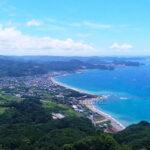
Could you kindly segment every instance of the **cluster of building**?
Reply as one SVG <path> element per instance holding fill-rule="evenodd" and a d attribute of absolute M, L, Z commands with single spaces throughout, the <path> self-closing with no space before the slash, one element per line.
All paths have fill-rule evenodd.
<path fill-rule="evenodd" d="M 77 106 L 79 104 L 79 100 L 85 100 L 83 99 L 94 97 L 94 95 L 83 93 L 67 88 L 64 87 L 55 83 L 55 82 L 52 77 L 53 77 L 59 74 L 57 73 L 50 73 L 48 74 L 36 76 L 17 77 L 10 77 L 0 78 L 0 89 L 11 95 L 19 97 L 30 96 L 43 96 L 47 94 L 51 95 L 53 98 L 61 103 L 66 103 L 72 106 Z"/>
<path fill-rule="evenodd" d="M 60 103 L 66 104 L 73 108 L 76 111 L 80 113 L 85 114 L 88 118 L 92 120 L 93 123 L 95 123 L 100 120 L 101 120 L 101 116 L 100 116 L 96 113 L 93 112 L 80 102 L 86 100 L 84 99 L 89 99 L 96 98 L 97 96 L 89 94 L 76 91 L 65 87 L 60 85 L 53 80 L 53 77 L 57 75 L 59 75 L 59 73 L 50 73 L 48 74 L 36 76 L 16 77 L 10 77 L 0 78 L 0 89 L 4 91 L 6 93 L 10 95 L 20 97 L 33 96 L 39 97 L 43 99 L 49 99 L 46 96 L 48 95 L 52 98 L 50 99 Z M 54 119 L 61 119 L 64 117 L 63 114 L 54 114 L 52 115 Z M 102 127 L 106 127 L 105 126 L 104 122 L 102 126 Z M 101 124 L 102 124 L 101 122 L 97 124 Z"/>

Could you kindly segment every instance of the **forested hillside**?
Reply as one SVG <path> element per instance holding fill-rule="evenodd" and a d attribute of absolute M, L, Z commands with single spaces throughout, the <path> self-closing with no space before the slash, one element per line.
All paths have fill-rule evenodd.
<path fill-rule="evenodd" d="M 150 131 L 150 124 L 146 122 L 142 122 L 137 125 L 133 125 L 129 127 L 123 131 L 115 135 L 111 135 L 104 133 L 93 126 L 91 122 L 80 114 L 76 112 L 70 108 L 64 105 L 49 101 L 42 101 L 36 97 L 30 97 L 23 99 L 18 99 L 7 97 L 3 94 L 1 94 L 0 101 L 1 101 L 0 112 L 0 146 L 2 150 L 25 150 L 29 149 L 34 150 L 130 150 L 131 147 L 134 150 L 142 150 L 140 149 L 149 150 L 150 148 L 150 143 L 149 139 Z M 61 119 L 53 119 L 52 113 L 62 113 L 65 117 Z"/>
<path fill-rule="evenodd" d="M 132 125 L 127 128 L 123 131 L 119 133 L 114 136 L 117 141 L 122 144 L 126 144 L 130 146 L 135 150 L 149 150 L 150 148 L 150 123 L 143 121 L 138 124 Z"/>
<path fill-rule="evenodd" d="M 43 102 L 36 98 L 31 97 L 23 100 L 12 101 L 8 101 L 5 103 L 1 103 L 0 109 L 5 108 L 5 111 L 1 112 L 0 119 L 0 145 L 1 149 L 8 150 L 33 150 L 54 150 L 83 149 L 87 149 L 117 150 L 123 150 L 124 148 L 115 141 L 112 136 L 102 133 L 102 131 L 98 131 L 92 124 L 89 119 L 84 118 L 82 115 L 75 112 L 70 108 L 64 105 L 57 104 L 53 102 Z M 52 113 L 62 113 L 66 117 L 62 119 L 53 119 Z"/>
<path fill-rule="evenodd" d="M 37 75 L 46 74 L 46 73 L 54 71 L 61 71 L 72 72 L 83 69 L 99 69 L 112 70 L 121 65 L 126 66 L 137 66 L 141 65 L 139 62 L 135 61 L 131 61 L 127 59 L 123 59 L 121 60 L 117 58 L 111 58 L 106 61 L 104 58 L 94 58 L 96 57 L 88 58 L 78 58 L 74 57 L 66 59 L 66 60 L 60 57 L 56 58 L 50 57 L 25 57 L 12 57 L 0 56 L 0 77 L 9 77 L 7 76 L 14 77 L 26 76 Z"/>

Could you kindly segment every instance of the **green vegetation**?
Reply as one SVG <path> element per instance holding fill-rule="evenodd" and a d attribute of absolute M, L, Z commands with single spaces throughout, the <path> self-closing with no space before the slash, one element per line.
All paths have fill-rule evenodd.
<path fill-rule="evenodd" d="M 70 144 L 64 146 L 64 150 L 128 150 L 130 149 L 126 146 L 120 146 L 110 135 L 104 134 L 100 134 L 98 135 L 90 136 L 83 139 L 73 144 L 68 145 Z"/>
<path fill-rule="evenodd" d="M 6 110 L 6 108 L 4 107 L 0 107 L 0 115 L 3 114 Z"/>
<path fill-rule="evenodd" d="M 138 124 L 134 125 L 132 125 L 130 126 L 123 131 L 119 133 L 114 136 L 117 141 L 122 144 L 126 144 L 133 148 L 133 150 L 150 150 L 150 123 L 143 121 Z"/>
<path fill-rule="evenodd" d="M 0 116 L 2 114 L 7 110 L 6 103 L 11 102 L 14 100 L 14 97 L 16 102 L 17 101 L 21 101 L 19 100 L 21 99 L 11 96 L 6 95 L 3 91 L 0 91 Z"/>
<path fill-rule="evenodd" d="M 19 99 L 14 97 L 8 96 L 5 93 L 1 92 L 0 99 L 1 104 L 0 109 L 0 149 L 5 150 L 150 150 L 150 124 L 146 122 L 142 122 L 137 125 L 133 125 L 129 127 L 123 131 L 113 135 L 108 134 L 104 133 L 93 126 L 90 120 L 86 118 L 82 115 L 76 112 L 71 108 L 65 105 L 61 104 L 55 102 L 50 99 L 45 100 L 41 100 L 37 97 L 27 97 L 23 99 Z M 58 119 L 53 119 L 52 113 L 59 113 L 63 114 L 66 118 Z"/>
<path fill-rule="evenodd" d="M 13 101 L 15 98 L 15 101 L 20 101 L 20 99 L 16 97 L 10 96 L 9 96 L 6 94 L 4 93 L 6 92 L 0 91 L 0 106 L 7 103 L 8 102 Z"/>
<path fill-rule="evenodd" d="M 20 101 L 6 101 L 2 107 L 7 109 L 2 113 L 0 115 L 0 148 L 6 150 L 59 150 L 66 149 L 69 147 L 73 149 L 78 149 L 83 142 L 86 148 L 86 144 L 90 149 L 90 147 L 94 150 L 98 149 L 101 144 L 104 150 L 109 150 L 107 149 L 114 150 L 116 146 L 117 148 L 121 148 L 117 142 L 110 136 L 104 134 L 96 129 L 92 124 L 90 120 L 85 118 L 67 106 L 53 102 L 49 101 L 41 101 L 36 97 L 25 98 Z M 52 116 L 52 112 L 58 113 L 62 113 L 66 118 L 53 120 Z M 96 142 L 98 143 L 93 148 L 92 144 Z M 105 136 L 105 139 L 101 138 Z M 88 144 L 91 143 L 91 145 Z"/>
<path fill-rule="evenodd" d="M 65 144 L 69 144 L 95 132 L 95 129 L 89 120 L 80 116 L 70 108 L 66 106 L 52 102 L 42 102 L 37 98 L 31 97 L 23 100 L 19 102 L 17 101 L 10 101 L 12 102 L 6 101 L 3 107 L 8 109 L 0 115 L 0 144 L 2 149 L 18 149 L 22 150 L 33 149 L 57 149 Z M 66 117 L 60 120 L 53 120 L 51 114 L 53 112 L 59 112 L 63 113 Z"/>
<path fill-rule="evenodd" d="M 67 117 L 73 117 L 80 116 L 82 115 L 76 112 L 71 108 L 65 105 L 50 101 L 43 101 L 43 106 L 47 111 L 57 113 L 61 113 L 65 115 Z"/>

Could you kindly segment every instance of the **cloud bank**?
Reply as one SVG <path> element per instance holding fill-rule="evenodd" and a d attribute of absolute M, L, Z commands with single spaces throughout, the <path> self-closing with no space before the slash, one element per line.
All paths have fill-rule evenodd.
<path fill-rule="evenodd" d="M 85 28 L 98 30 L 96 29 L 110 29 L 112 26 L 108 24 L 104 24 L 93 22 L 88 21 L 85 21 L 81 22 L 77 22 L 70 24 L 71 26 L 78 27 L 82 27 L 83 28 L 84 27 Z"/>
<path fill-rule="evenodd" d="M 110 47 L 111 49 L 115 49 L 124 50 L 132 49 L 134 47 L 130 44 L 124 43 L 123 44 L 119 44 L 115 42 L 116 43 L 113 43 Z"/>
<path fill-rule="evenodd" d="M 38 27 L 39 25 L 40 27 L 42 23 L 39 21 L 34 19 L 29 21 L 26 23 L 27 26 L 32 27 L 36 27 L 37 26 Z"/>
<path fill-rule="evenodd" d="M 26 35 L 21 32 L 21 31 L 16 29 L 12 27 L 0 27 L 0 54 L 9 55 L 71 55 L 85 55 L 90 54 L 92 53 L 94 49 L 91 45 L 78 42 L 75 41 L 70 38 L 64 40 L 54 39 L 50 37 L 38 37 Z M 29 23 L 30 27 L 32 25 L 36 25 L 36 21 L 35 23 L 34 21 Z"/>

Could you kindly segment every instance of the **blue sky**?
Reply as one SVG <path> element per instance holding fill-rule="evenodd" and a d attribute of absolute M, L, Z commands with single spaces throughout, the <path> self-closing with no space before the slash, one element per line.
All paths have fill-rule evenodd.
<path fill-rule="evenodd" d="M 150 0 L 41 0 L 0 0 L 0 54 L 7 55 L 71 55 L 89 55 L 87 56 L 96 55 L 142 55 L 150 55 L 150 47 L 149 43 L 150 37 L 150 21 L 149 17 L 150 11 Z"/>

